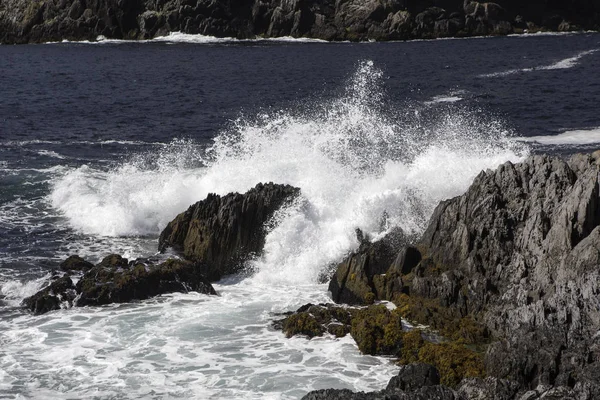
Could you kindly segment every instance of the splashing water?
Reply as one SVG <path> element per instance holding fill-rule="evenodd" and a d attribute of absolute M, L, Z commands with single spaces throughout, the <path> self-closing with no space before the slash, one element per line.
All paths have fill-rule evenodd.
<path fill-rule="evenodd" d="M 98 171 L 84 166 L 68 173 L 55 181 L 51 197 L 52 202 L 68 219 L 72 227 L 90 234 L 114 236 L 155 235 L 178 213 L 211 192 L 225 194 L 233 191 L 244 192 L 260 182 L 286 183 L 302 188 L 302 199 L 278 214 L 276 227 L 267 236 L 264 256 L 253 265 L 258 272 L 254 279 L 268 282 L 313 283 L 323 267 L 337 260 L 357 245 L 354 232 L 357 227 L 375 237 L 381 233 L 382 214 L 387 214 L 387 228 L 399 226 L 409 233 L 419 234 L 439 201 L 462 193 L 480 170 L 495 167 L 506 160 L 519 161 L 528 151 L 512 140 L 500 123 L 475 111 L 455 108 L 441 117 L 432 118 L 409 106 L 397 110 L 388 108 L 382 84 L 384 73 L 370 61 L 360 62 L 341 96 L 333 100 L 314 103 L 299 110 L 284 110 L 262 113 L 252 118 L 240 118 L 218 136 L 209 148 L 203 149 L 189 141 L 175 141 L 158 155 L 141 156 L 109 172 Z"/>

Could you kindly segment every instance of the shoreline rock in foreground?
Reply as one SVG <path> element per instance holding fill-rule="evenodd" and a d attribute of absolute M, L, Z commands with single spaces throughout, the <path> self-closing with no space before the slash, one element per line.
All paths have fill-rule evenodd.
<path fill-rule="evenodd" d="M 480 173 L 465 194 L 443 202 L 437 207 L 423 236 L 414 246 L 398 249 L 398 255 L 383 273 L 369 269 L 368 262 L 354 263 L 353 277 L 364 284 L 335 284 L 335 289 L 356 296 L 363 305 L 376 300 L 393 300 L 400 316 L 414 323 L 424 324 L 451 340 L 459 340 L 480 352 L 488 379 L 463 379 L 454 389 L 465 399 L 600 399 L 600 168 L 600 151 L 592 154 L 578 154 L 567 160 L 545 156 L 533 156 L 518 164 L 506 163 L 494 170 Z M 374 318 L 370 323 L 384 336 L 390 332 L 388 320 Z M 349 258 L 373 257 L 367 248 L 375 249 L 382 244 L 365 245 Z M 376 290 L 378 281 L 393 282 L 393 291 Z M 330 396 L 311 394 L 307 398 L 332 399 L 341 398 L 333 391 Z M 401 347 L 408 344 L 403 333 L 397 335 Z M 349 266 L 346 260 L 338 268 L 344 275 Z M 407 265 L 398 265 L 402 257 L 413 260 Z M 360 287 L 371 288 L 366 297 Z M 409 248 L 413 256 L 405 257 Z"/>
<path fill-rule="evenodd" d="M 245 261 L 259 255 L 263 249 L 266 232 L 265 226 L 277 211 L 294 200 L 300 194 L 300 189 L 287 185 L 281 185 L 270 183 L 265 184 L 261 183 L 244 194 L 233 193 L 223 196 L 209 194 L 207 198 L 194 204 L 168 224 L 161 234 L 159 240 L 159 252 L 170 248 L 182 254 L 186 259 L 201 263 L 202 273 L 211 281 L 215 281 L 226 275 L 239 272 L 243 269 Z"/>
<path fill-rule="evenodd" d="M 39 1 L 17 0 L 0 0 L 0 43 L 6 44 L 74 40 L 95 40 L 99 35 L 115 39 L 147 39 L 175 32 L 237 38 L 241 39 L 284 36 L 303 37 L 338 41 L 401 40 L 512 34 L 527 31 L 575 31 L 600 29 L 600 3 L 591 1 L 579 0 L 563 2 L 500 0 L 496 2 L 483 2 L 468 0 L 336 0 L 252 0 L 244 2 L 200 0 L 132 1 L 98 0 L 45 0 Z"/>
<path fill-rule="evenodd" d="M 23 305 L 35 314 L 41 314 L 66 307 L 77 306 L 96 306 L 114 303 L 122 303 L 137 300 L 144 300 L 161 294 L 194 291 L 205 294 L 213 295 L 217 294 L 212 286 L 204 277 L 196 264 L 183 260 L 171 259 L 161 262 L 139 259 L 130 262 L 118 255 L 114 254 L 106 257 L 98 264 L 88 269 L 75 285 L 69 275 L 55 276 L 48 286 L 23 301 Z M 77 259 L 89 264 L 77 256 L 72 256 L 66 261 Z"/>

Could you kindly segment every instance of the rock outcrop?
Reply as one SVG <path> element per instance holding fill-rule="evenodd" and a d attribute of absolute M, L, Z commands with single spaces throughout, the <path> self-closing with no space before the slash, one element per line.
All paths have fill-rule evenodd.
<path fill-rule="evenodd" d="M 159 251 L 171 248 L 181 253 L 186 259 L 202 263 L 202 273 L 211 281 L 219 280 L 223 276 L 241 271 L 244 262 L 262 252 L 266 233 L 265 226 L 277 210 L 289 203 L 299 195 L 300 190 L 291 186 L 270 183 L 258 185 L 244 194 L 232 193 L 225 196 L 209 194 L 207 198 L 194 204 L 168 224 L 161 234 L 159 240 Z"/>
<path fill-rule="evenodd" d="M 162 294 L 177 292 L 184 292 L 194 291 L 206 294 L 216 295 L 214 288 L 202 275 L 197 264 L 191 262 L 175 259 L 171 259 L 161 262 L 139 259 L 130 262 L 118 255 L 113 254 L 106 257 L 98 264 L 90 269 L 74 284 L 70 276 L 54 276 L 48 286 L 32 296 L 27 298 L 23 302 L 24 306 L 35 314 L 42 314 L 50 311 L 73 306 L 93 306 L 142 300 Z M 75 259 L 72 255 L 64 264 L 70 265 L 75 261 L 80 265 L 90 264 L 79 258 Z"/>
<path fill-rule="evenodd" d="M 404 253 L 405 267 L 396 265 L 383 272 L 369 268 L 368 263 L 355 263 L 355 275 L 365 282 L 374 282 L 394 274 L 397 284 L 393 292 L 372 291 L 375 300 L 393 300 L 401 316 L 411 321 L 426 324 L 446 337 L 462 340 L 484 350 L 485 371 L 489 378 L 463 381 L 461 397 L 482 399 L 495 398 L 517 399 L 562 398 L 600 399 L 600 267 L 600 151 L 589 155 L 577 155 L 568 160 L 544 156 L 533 156 L 518 164 L 505 163 L 496 170 L 481 172 L 464 195 L 442 202 L 436 209 L 424 234 L 415 246 L 398 249 L 398 260 Z M 343 275 L 348 268 L 343 262 L 338 269 Z M 342 291 L 358 292 L 346 284 Z M 363 248 L 354 257 L 368 255 Z"/>
<path fill-rule="evenodd" d="M 402 367 L 397 375 L 392 378 L 385 389 L 380 391 L 366 393 L 362 392 L 356 393 L 346 389 L 329 389 L 313 391 L 304 396 L 301 400 L 418 400 L 457 400 L 462 399 L 457 392 L 447 387 L 440 384 L 440 379 L 439 374 L 436 368 L 430 365 L 418 363 L 414 363 Z"/>
<path fill-rule="evenodd" d="M 94 40 L 100 35 L 110 38 L 125 39 L 147 39 L 173 32 L 242 38 L 289 36 L 317 38 L 328 40 L 401 40 L 455 36 L 494 35 L 542 30 L 564 31 L 600 29 L 600 4 L 592 1 L 578 0 L 566 2 L 499 0 L 495 3 L 466 0 L 284 0 L 213 1 L 209 0 L 166 0 L 162 1 L 138 0 L 45 0 L 32 2 L 24 0 L 0 0 L 0 43 L 24 43 L 67 40 Z"/>

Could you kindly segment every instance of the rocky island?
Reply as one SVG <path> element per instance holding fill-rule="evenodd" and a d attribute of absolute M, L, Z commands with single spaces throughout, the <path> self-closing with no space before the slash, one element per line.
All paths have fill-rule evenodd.
<path fill-rule="evenodd" d="M 329 284 L 334 304 L 308 304 L 273 323 L 288 336 L 352 336 L 362 353 L 390 356 L 403 367 L 383 390 L 370 393 L 353 393 L 347 390 L 320 390 L 307 394 L 304 399 L 499 399 L 503 400 L 564 399 L 600 399 L 600 268 L 600 152 L 574 155 L 568 159 L 535 155 L 518 164 L 507 162 L 495 170 L 481 171 L 465 194 L 439 203 L 423 235 L 414 239 L 396 228 L 374 243 L 357 231 L 361 245 L 336 266 Z M 183 257 L 164 261 L 142 260 L 129 261 L 112 254 L 95 266 L 73 255 L 60 265 L 65 275 L 57 274 L 47 287 L 23 302 L 35 314 L 67 306 L 97 305 L 135 300 L 173 291 L 196 291 L 216 295 L 210 283 L 242 269 L 244 260 L 260 256 L 268 223 L 275 212 L 301 194 L 298 188 L 270 183 L 258 185 L 245 194 L 210 195 L 175 218 L 160 235 L 160 250 L 173 249 Z M 82 274 L 75 285 L 71 279 L 72 274 Z"/>
<path fill-rule="evenodd" d="M 201 0 L 45 0 L 39 1 L 17 0 L 0 0 L 0 44 L 33 43 L 68 40 L 96 40 L 99 36 L 114 39 L 149 39 L 174 32 L 246 39 L 290 36 L 298 38 L 310 38 L 334 41 L 401 40 L 494 35 L 544 31 L 562 32 L 600 29 L 600 4 L 594 1 L 576 0 L 568 2 L 542 0 L 481 2 L 468 0 L 263 0 L 225 1 Z"/>

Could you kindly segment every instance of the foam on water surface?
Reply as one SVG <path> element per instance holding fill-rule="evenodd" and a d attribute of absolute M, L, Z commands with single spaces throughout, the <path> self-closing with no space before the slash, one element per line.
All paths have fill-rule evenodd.
<path fill-rule="evenodd" d="M 512 139 L 502 124 L 490 116 L 452 104 L 443 116 L 431 117 L 427 111 L 433 106 L 386 105 L 384 73 L 370 61 L 361 62 L 338 97 L 282 110 L 268 110 L 233 121 L 208 147 L 189 140 L 178 140 L 132 157 L 112 168 L 95 165 L 66 166 L 49 174 L 49 194 L 37 203 L 51 222 L 68 233 L 68 239 L 58 247 L 61 255 L 76 252 L 95 261 L 112 251 L 131 257 L 150 255 L 156 250 L 156 236 L 173 217 L 210 193 L 244 192 L 261 182 L 285 183 L 300 187 L 302 195 L 291 205 L 277 213 L 268 234 L 263 256 L 249 263 L 254 275 L 217 283 L 218 297 L 181 293 L 132 304 L 62 310 L 36 318 L 19 312 L 0 321 L 0 367 L 0 391 L 35 398 L 111 397 L 144 398 L 299 398 L 312 389 L 333 387 L 367 391 L 382 389 L 397 368 L 386 359 L 360 355 L 351 338 L 285 339 L 282 333 L 270 328 L 276 313 L 292 310 L 308 302 L 329 302 L 326 286 L 314 283 L 323 269 L 357 247 L 356 227 L 375 239 L 397 225 L 409 233 L 420 234 L 438 201 L 461 194 L 481 170 L 494 167 L 508 160 L 518 161 L 527 155 L 527 147 Z M 14 303 L 37 287 L 24 279 L 0 276 L 0 290 Z"/>
<path fill-rule="evenodd" d="M 600 128 L 596 128 L 592 129 L 587 129 L 566 131 L 556 135 L 533 136 L 529 137 L 521 137 L 517 139 L 521 141 L 537 143 L 543 145 L 569 145 L 573 146 L 599 144 L 600 142 Z"/>
<path fill-rule="evenodd" d="M 538 66 L 527 68 L 515 69 L 487 74 L 480 75 L 479 78 L 487 78 L 504 77 L 509 75 L 539 71 L 557 70 L 564 69 L 568 69 L 576 67 L 584 57 L 598 52 L 600 49 L 592 49 L 583 51 L 573 56 L 555 62 L 551 64 Z"/>

